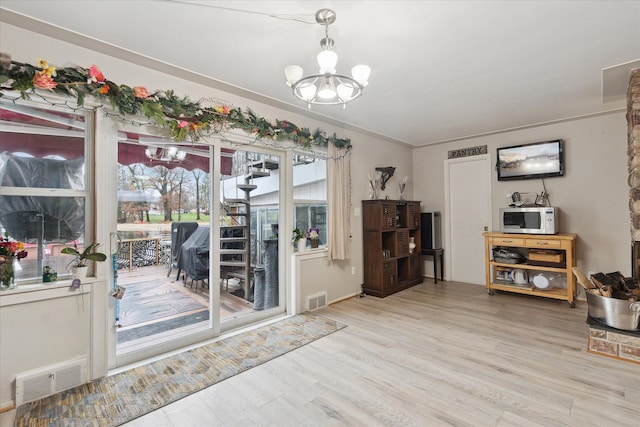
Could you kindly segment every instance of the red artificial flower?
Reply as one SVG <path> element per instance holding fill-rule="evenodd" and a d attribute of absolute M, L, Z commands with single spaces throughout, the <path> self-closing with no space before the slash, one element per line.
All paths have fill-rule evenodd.
<path fill-rule="evenodd" d="M 144 99 L 149 97 L 150 95 L 145 87 L 140 87 L 138 86 L 133 88 L 133 92 L 135 97 L 137 98 Z"/>
<path fill-rule="evenodd" d="M 102 82 L 106 79 L 105 78 L 101 71 L 100 71 L 96 65 L 92 65 L 89 70 L 89 75 L 92 81 L 95 82 Z"/>
<path fill-rule="evenodd" d="M 105 84 L 99 89 L 99 93 L 105 95 L 109 92 L 109 86 Z"/>
<path fill-rule="evenodd" d="M 40 89 L 46 89 L 50 90 L 54 89 L 57 85 L 50 76 L 46 73 L 39 73 L 34 76 L 33 81 L 34 86 Z"/>
<path fill-rule="evenodd" d="M 186 121 L 183 120 L 179 122 L 177 126 L 179 128 L 183 128 L 188 126 L 190 124 Z"/>
<path fill-rule="evenodd" d="M 23 249 L 24 250 L 18 250 L 20 251 L 16 252 L 16 258 L 19 260 L 25 258 L 28 254 L 28 252 L 27 251 Z"/>
<path fill-rule="evenodd" d="M 28 253 L 24 248 L 24 243 L 12 240 L 10 240 L 7 238 L 0 237 L 0 264 L 8 262 L 14 257 L 19 260 L 26 257 Z"/>

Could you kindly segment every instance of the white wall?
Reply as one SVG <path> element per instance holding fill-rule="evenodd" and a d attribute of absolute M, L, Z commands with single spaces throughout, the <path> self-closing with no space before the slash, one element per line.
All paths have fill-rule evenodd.
<path fill-rule="evenodd" d="M 577 264 L 583 271 L 604 272 L 620 271 L 627 276 L 631 275 L 631 245 L 627 177 L 627 125 L 624 111 L 589 118 L 580 119 L 458 141 L 450 143 L 423 147 L 414 150 L 413 164 L 416 198 L 421 199 L 429 210 L 440 210 L 445 217 L 444 207 L 443 166 L 449 150 L 486 145 L 495 165 L 497 147 L 562 138 L 565 142 L 565 177 L 547 178 L 544 182 L 552 205 L 561 208 L 560 232 L 577 233 Z M 506 194 L 513 191 L 541 193 L 542 189 L 541 180 L 506 181 L 498 182 L 494 170 L 492 180 L 493 230 L 499 230 L 498 209 L 506 206 Z"/>
<path fill-rule="evenodd" d="M 66 284 L 60 283 L 49 285 L 46 289 L 30 292 L 26 287 L 19 292 L 7 292 L 0 301 L 0 338 L 1 342 L 0 363 L 0 408 L 7 407 L 13 403 L 14 395 L 14 381 L 16 374 L 68 361 L 77 357 L 86 357 L 90 353 L 91 341 L 91 315 L 95 301 L 93 293 L 104 293 L 104 282 L 96 282 L 82 285 L 81 290 L 71 291 L 67 288 L 71 282 L 66 280 Z M 92 366 L 89 360 L 89 376 L 92 376 Z"/>
<path fill-rule="evenodd" d="M 250 108 L 259 115 L 271 120 L 286 119 L 301 127 L 320 128 L 330 134 L 350 138 L 354 147 L 351 158 L 352 218 L 352 260 L 333 263 L 314 259 L 307 268 L 304 261 L 302 267 L 301 299 L 322 289 L 327 291 L 328 301 L 335 301 L 360 292 L 363 277 L 362 268 L 362 224 L 360 216 L 354 216 L 354 207 L 360 207 L 360 201 L 367 197 L 367 174 L 382 166 L 396 166 L 395 175 L 388 184 L 388 189 L 380 196 L 398 197 L 397 184 L 401 176 L 412 176 L 411 148 L 389 143 L 350 129 L 343 129 L 333 124 L 321 122 L 264 104 L 140 66 L 14 26 L 3 22 L 0 26 L 1 51 L 11 55 L 13 60 L 35 64 L 41 58 L 58 67 L 79 65 L 88 68 L 95 63 L 109 80 L 132 86 L 145 86 L 151 91 L 171 88 L 180 96 L 185 95 L 195 100 L 205 97 L 228 100 L 235 107 Z M 97 177 L 98 188 L 104 189 L 98 195 L 98 209 L 96 229 L 96 241 L 109 242 L 110 216 L 105 200 L 116 190 L 102 187 L 107 184 Z M 5 391 L 11 386 L 7 383 L 16 373 L 37 367 L 20 364 L 23 350 L 19 346 L 5 345 L 4 337 L 0 337 L 3 355 L 19 361 L 6 372 L 3 365 L 1 390 Z M 105 162 L 98 162 L 96 170 L 100 171 L 110 167 L 107 163 L 115 159 L 116 150 L 106 144 L 115 144 L 115 139 L 104 136 L 114 133 L 113 129 L 99 130 L 96 135 L 97 152 Z M 86 343 L 86 348 L 95 349 L 91 357 L 94 362 L 94 372 L 106 372 L 106 343 Z M 92 313 L 92 333 L 94 341 L 98 334 L 110 325 L 108 317 L 109 309 L 100 307 Z M 48 363 L 56 363 L 67 358 L 66 350 L 51 341 L 48 345 Z M 40 333 L 53 337 L 65 333 L 65 329 L 50 330 L 44 321 Z M 73 323 L 76 317 L 63 311 L 56 313 L 61 322 Z M 108 287 L 101 290 L 99 300 L 106 305 L 112 302 L 105 297 Z M 107 266 L 99 266 L 100 277 L 107 277 Z M 102 116 L 98 121 L 103 129 L 110 126 Z M 407 187 L 406 197 L 411 198 L 412 186 L 411 180 Z M 20 335 L 21 327 L 16 323 L 14 332 Z M 23 336 L 29 336 L 30 331 L 25 329 Z M 352 266 L 356 266 L 356 274 L 352 275 Z M 45 303 L 41 310 L 48 309 Z"/>

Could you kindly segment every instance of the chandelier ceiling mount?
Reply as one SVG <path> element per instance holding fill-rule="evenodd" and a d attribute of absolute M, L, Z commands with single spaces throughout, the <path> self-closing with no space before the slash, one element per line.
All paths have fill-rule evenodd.
<path fill-rule="evenodd" d="M 345 109 L 346 104 L 360 96 L 367 85 L 371 67 L 364 65 L 357 65 L 351 69 L 351 76 L 336 74 L 336 66 L 338 57 L 334 50 L 334 40 L 328 36 L 328 27 L 336 21 L 336 13 L 330 9 L 322 9 L 315 13 L 316 22 L 325 27 L 325 36 L 320 42 L 321 50 L 317 57 L 317 61 L 320 68 L 319 73 L 304 77 L 302 67 L 295 65 L 285 66 L 285 74 L 287 81 L 287 85 L 291 87 L 295 96 L 307 103 L 310 109 L 312 104 L 327 105 L 342 104 Z"/>

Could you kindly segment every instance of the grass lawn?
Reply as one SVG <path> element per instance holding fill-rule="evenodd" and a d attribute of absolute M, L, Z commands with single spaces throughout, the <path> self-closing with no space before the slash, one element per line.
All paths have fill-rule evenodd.
<path fill-rule="evenodd" d="M 176 214 L 172 214 L 172 222 L 182 221 L 185 222 L 193 222 L 197 221 L 204 222 L 209 222 L 209 215 L 205 215 L 201 214 L 199 220 L 196 220 L 196 213 L 186 213 L 179 216 Z M 164 223 L 164 214 L 159 214 L 157 215 L 149 215 L 150 223 Z"/>

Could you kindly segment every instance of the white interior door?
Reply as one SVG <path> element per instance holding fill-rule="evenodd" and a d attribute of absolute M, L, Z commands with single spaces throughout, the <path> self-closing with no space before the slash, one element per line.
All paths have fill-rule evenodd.
<path fill-rule="evenodd" d="M 457 159 L 445 160 L 445 203 L 446 207 L 445 224 L 445 237 L 447 252 L 446 261 L 449 280 L 484 285 L 485 272 L 483 231 L 488 230 L 491 225 L 491 168 L 489 155 L 482 155 Z"/>

